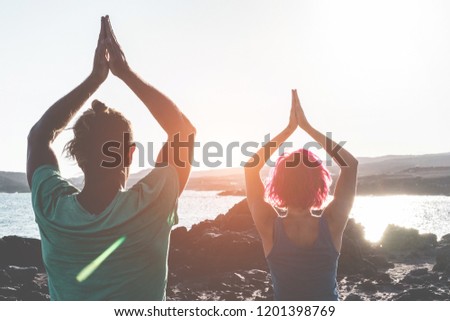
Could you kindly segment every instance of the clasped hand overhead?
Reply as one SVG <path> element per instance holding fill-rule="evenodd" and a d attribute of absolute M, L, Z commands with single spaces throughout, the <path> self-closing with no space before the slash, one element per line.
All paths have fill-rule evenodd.
<path fill-rule="evenodd" d="M 101 27 L 98 40 L 97 47 L 95 52 L 93 68 L 91 75 L 98 83 L 103 83 L 106 79 L 110 70 L 114 75 L 122 79 L 130 70 L 124 54 L 113 31 L 110 20 L 108 15 L 101 17 Z"/>

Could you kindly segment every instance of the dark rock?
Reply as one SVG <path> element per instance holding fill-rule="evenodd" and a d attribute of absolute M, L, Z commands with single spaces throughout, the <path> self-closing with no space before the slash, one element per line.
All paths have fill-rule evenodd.
<path fill-rule="evenodd" d="M 16 297 L 12 297 L 0 295 L 0 301 L 17 301 L 17 298 Z"/>
<path fill-rule="evenodd" d="M 179 244 L 183 242 L 186 242 L 189 236 L 189 235 L 188 231 L 186 227 L 178 227 L 172 231 L 170 236 L 171 242 L 172 243 Z"/>
<path fill-rule="evenodd" d="M 418 230 L 413 229 L 409 229 L 392 225 L 388 225 L 383 235 L 381 243 L 382 246 L 385 251 L 399 251 L 412 250 L 410 251 L 419 250 L 427 250 L 435 248 L 437 244 L 437 238 L 435 234 L 419 234 Z"/>
<path fill-rule="evenodd" d="M 365 259 L 374 265 L 378 268 L 393 268 L 394 266 L 394 264 L 388 261 L 385 255 L 382 255 L 379 254 L 375 255 L 370 255 Z"/>
<path fill-rule="evenodd" d="M 248 204 L 246 198 L 235 205 L 228 211 L 226 215 L 218 218 L 217 220 L 220 224 L 219 228 L 232 231 L 246 231 L 252 229 L 256 229 L 249 209 Z"/>
<path fill-rule="evenodd" d="M 38 270 L 36 267 L 28 267 L 8 266 L 10 267 L 6 268 L 6 272 L 10 275 L 13 281 L 17 283 L 26 283 L 32 281 L 36 274 L 37 274 Z"/>
<path fill-rule="evenodd" d="M 23 284 L 21 288 L 21 292 L 28 292 L 35 291 L 40 292 L 44 294 L 48 294 L 48 290 L 47 279 L 42 280 L 42 277 L 40 279 L 39 275 L 36 277 L 30 282 Z M 41 277 L 43 274 L 40 274 Z"/>
<path fill-rule="evenodd" d="M 394 302 L 395 301 L 427 301 L 440 300 L 442 299 L 442 295 L 435 293 L 431 290 L 427 288 L 421 287 L 423 288 L 412 288 L 401 293 L 393 297 Z"/>
<path fill-rule="evenodd" d="M 267 269 L 267 266 L 259 237 L 253 223 L 246 200 L 238 203 L 224 215 L 220 215 L 214 220 L 207 220 L 195 225 L 188 231 L 184 228 L 175 229 L 172 233 L 169 260 L 171 275 L 175 282 L 188 278 L 242 269 Z"/>
<path fill-rule="evenodd" d="M 363 301 L 362 297 L 356 294 L 352 293 L 348 295 L 344 300 L 345 301 Z"/>
<path fill-rule="evenodd" d="M 375 278 L 376 281 L 381 284 L 390 284 L 392 283 L 392 279 L 388 273 L 378 273 L 376 277 Z"/>
<path fill-rule="evenodd" d="M 1 296 L 10 297 L 16 297 L 19 293 L 17 289 L 13 287 L 0 287 L 0 294 Z"/>
<path fill-rule="evenodd" d="M 442 283 L 447 284 L 449 280 L 448 276 L 446 275 L 442 275 L 439 277 L 439 281 Z"/>
<path fill-rule="evenodd" d="M 6 236 L 1 239 L 0 244 L 0 256 L 2 259 L 0 263 L 0 266 L 7 266 L 11 265 L 20 266 L 35 266 L 43 269 L 43 264 L 42 257 L 40 240 L 28 238 L 24 238 L 16 236 Z"/>
<path fill-rule="evenodd" d="M 12 280 L 9 274 L 4 270 L 0 270 L 0 286 L 10 285 L 12 281 Z"/>
<path fill-rule="evenodd" d="M 408 275 L 418 277 L 416 276 L 420 276 L 427 275 L 429 271 L 428 270 L 427 268 L 419 268 L 417 269 L 411 270 L 408 274 Z"/>
<path fill-rule="evenodd" d="M 203 250 L 202 255 L 209 259 L 208 270 L 211 269 L 217 271 L 229 271 L 241 268 L 258 268 L 265 265 L 266 263 L 259 238 L 234 232 L 223 232 L 222 234 L 206 233 L 193 245 Z"/>
<path fill-rule="evenodd" d="M 377 269 L 375 266 L 368 262 L 367 263 L 367 264 L 363 269 L 361 272 L 362 275 L 367 278 L 376 278 L 378 274 Z M 364 261 L 366 261 L 365 259 Z"/>
<path fill-rule="evenodd" d="M 201 234 L 205 231 L 211 229 L 218 228 L 217 223 L 217 222 L 225 215 L 221 214 L 214 220 L 205 220 L 197 224 L 194 224 L 188 232 L 187 237 L 188 235 L 188 239 L 192 239 L 196 236 Z"/>
<path fill-rule="evenodd" d="M 364 259 L 363 258 L 363 254 L 368 253 L 371 246 L 369 242 L 365 240 L 364 233 L 364 229 L 361 224 L 357 224 L 353 219 L 350 219 L 344 232 L 342 243 L 341 252 L 338 264 L 338 275 L 346 275 L 363 273 L 369 277 L 376 274 L 376 267 L 370 262 Z"/>
<path fill-rule="evenodd" d="M 428 273 L 428 269 L 425 269 L 426 274 L 421 274 L 423 273 L 423 269 L 419 269 L 411 271 L 401 280 L 405 283 L 410 284 L 418 284 L 422 285 L 427 284 L 431 284 L 439 281 L 439 275 L 435 273 Z"/>
<path fill-rule="evenodd" d="M 368 280 L 364 281 L 356 287 L 360 290 L 366 292 L 375 292 L 377 291 L 377 287 L 376 286 L 372 281 Z"/>
<path fill-rule="evenodd" d="M 449 277 L 450 277 L 450 265 L 447 265 L 446 269 L 444 270 L 443 275 L 445 275 Z M 434 268 L 433 269 L 434 271 Z"/>
<path fill-rule="evenodd" d="M 50 300 L 50 296 L 48 294 L 42 293 L 38 291 L 31 291 L 29 292 L 25 292 L 21 297 L 22 300 L 27 301 L 48 301 Z"/>
<path fill-rule="evenodd" d="M 450 245 L 443 245 L 445 246 L 438 247 L 436 250 L 436 263 L 433 268 L 434 271 L 445 271 L 450 265 Z"/>
<path fill-rule="evenodd" d="M 338 264 L 338 275 L 344 275 L 360 273 L 364 266 L 363 260 L 360 247 L 353 240 L 348 237 L 344 236 L 342 242 L 342 248 Z"/>
<path fill-rule="evenodd" d="M 438 243 L 440 244 L 438 245 L 450 245 L 450 233 L 448 233 L 441 237 L 441 238 Z"/>

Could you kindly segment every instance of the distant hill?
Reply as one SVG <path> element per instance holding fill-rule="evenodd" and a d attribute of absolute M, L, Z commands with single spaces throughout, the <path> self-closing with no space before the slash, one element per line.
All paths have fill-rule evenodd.
<path fill-rule="evenodd" d="M 376 157 L 364 157 L 358 158 L 359 162 L 358 181 L 358 194 L 411 194 L 450 195 L 450 153 L 442 153 L 440 154 L 414 155 L 395 155 Z M 215 170 L 200 172 L 192 175 L 188 183 L 187 188 L 197 190 L 223 190 L 227 192 L 223 195 L 237 195 L 236 191 L 240 191 L 244 195 L 245 185 L 242 168 L 234 168 L 230 169 L 222 169 L 216 175 Z M 329 169 L 333 176 L 338 175 L 339 171 L 338 166 L 330 166 Z M 262 177 L 266 176 L 270 169 L 266 167 L 262 172 Z"/>
<path fill-rule="evenodd" d="M 29 192 L 29 189 L 27 181 L 26 174 L 17 172 L 4 172 L 0 171 L 0 192 L 7 193 L 14 193 L 19 192 L 17 193 Z"/>
<path fill-rule="evenodd" d="M 413 155 L 404 155 L 400 156 L 396 155 L 377 157 L 370 158 L 366 157 L 358 158 L 359 162 L 359 170 L 360 176 L 379 175 L 387 175 L 414 168 L 429 167 L 433 168 L 436 167 L 450 167 L 450 153 L 443 153 L 439 154 Z"/>
<path fill-rule="evenodd" d="M 390 155 L 378 157 L 359 157 L 359 175 L 358 194 L 411 194 L 450 195 L 450 153 L 441 153 L 439 154 L 413 155 Z M 246 193 L 242 168 L 225 168 L 219 169 L 196 171 L 192 172 L 187 188 L 193 190 L 214 190 L 225 191 L 233 195 Z M 29 192 L 27 181 L 24 173 L 0 172 L 0 192 L 12 193 L 17 192 Z M 131 175 L 127 185 L 131 186 L 148 173 L 150 168 Z M 83 176 L 70 179 L 73 184 L 81 188 L 83 184 Z M 334 177 L 339 171 L 335 165 L 328 168 Z M 267 175 L 270 169 L 267 167 L 263 169 L 263 176 Z"/>

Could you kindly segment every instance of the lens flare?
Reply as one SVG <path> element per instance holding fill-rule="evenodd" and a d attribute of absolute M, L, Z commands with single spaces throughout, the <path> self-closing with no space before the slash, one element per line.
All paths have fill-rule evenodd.
<path fill-rule="evenodd" d="M 117 240 L 100 255 L 92 262 L 85 267 L 80 271 L 76 277 L 76 279 L 79 283 L 84 281 L 91 276 L 100 265 L 119 247 L 123 244 L 126 238 L 126 236 L 122 236 Z"/>

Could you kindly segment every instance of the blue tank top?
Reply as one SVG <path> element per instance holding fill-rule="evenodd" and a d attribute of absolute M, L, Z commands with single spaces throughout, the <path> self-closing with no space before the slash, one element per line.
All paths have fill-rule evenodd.
<path fill-rule="evenodd" d="M 274 242 L 272 250 L 266 258 L 270 269 L 273 285 L 275 300 L 330 301 L 334 301 L 338 300 L 338 294 L 336 278 L 337 270 L 337 264 L 339 255 L 332 241 L 326 218 L 321 216 L 319 220 L 319 230 L 318 237 L 314 244 L 311 248 L 300 248 L 294 244 L 288 237 L 284 229 L 282 218 L 278 217 L 275 221 L 274 226 Z"/>

